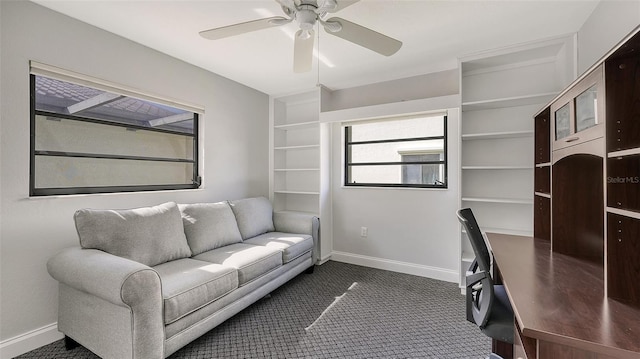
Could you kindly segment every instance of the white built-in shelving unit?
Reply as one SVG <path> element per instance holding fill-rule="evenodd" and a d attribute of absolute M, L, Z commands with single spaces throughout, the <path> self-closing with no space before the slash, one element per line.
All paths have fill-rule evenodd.
<path fill-rule="evenodd" d="M 575 36 L 565 36 L 467 56 L 460 58 L 461 126 L 460 208 L 471 207 L 483 231 L 520 235 L 533 235 L 534 176 L 534 126 L 533 115 L 575 78 Z M 465 272 L 475 256 L 465 232 L 461 230 L 460 243 L 460 285 L 464 285 Z"/>
<path fill-rule="evenodd" d="M 321 230 L 320 247 L 316 248 L 319 261 L 327 261 L 331 251 L 331 234 L 330 169 L 329 163 L 330 143 L 328 125 L 320 123 L 320 95 L 321 87 L 312 90 L 283 96 L 270 97 L 270 198 L 276 212 L 300 212 L 312 214 L 320 218 Z"/>
<path fill-rule="evenodd" d="M 272 117 L 271 193 L 275 211 L 288 211 L 305 212 L 319 215 L 320 176 L 320 141 L 319 118 L 319 95 L 317 90 L 280 97 L 271 99 Z"/>

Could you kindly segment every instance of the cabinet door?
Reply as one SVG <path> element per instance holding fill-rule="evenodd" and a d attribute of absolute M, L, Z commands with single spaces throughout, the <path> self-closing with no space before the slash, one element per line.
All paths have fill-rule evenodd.
<path fill-rule="evenodd" d="M 553 146 L 554 150 L 568 147 L 604 136 L 604 93 L 605 89 L 603 77 L 603 69 L 602 64 L 580 81 L 569 91 L 556 100 L 551 106 L 551 118 Z"/>

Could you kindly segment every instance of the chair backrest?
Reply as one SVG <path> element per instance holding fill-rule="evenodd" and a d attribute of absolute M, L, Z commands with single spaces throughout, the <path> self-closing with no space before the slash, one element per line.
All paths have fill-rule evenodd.
<path fill-rule="evenodd" d="M 458 211 L 457 214 L 459 220 L 465 229 L 474 251 L 476 257 L 469 269 L 466 276 L 466 297 L 467 319 L 482 328 L 487 324 L 493 303 L 494 295 L 493 281 L 490 272 L 490 253 L 483 236 L 471 209 L 466 208 Z"/>
<path fill-rule="evenodd" d="M 490 269 L 491 259 L 490 254 L 483 236 L 472 211 L 470 208 L 459 209 L 457 213 L 459 220 L 465 229 L 470 242 L 474 251 L 476 258 L 476 260 L 481 270 L 490 273 Z"/>

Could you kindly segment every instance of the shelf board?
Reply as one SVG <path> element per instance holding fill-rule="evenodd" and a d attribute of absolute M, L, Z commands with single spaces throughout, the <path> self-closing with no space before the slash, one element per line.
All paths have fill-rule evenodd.
<path fill-rule="evenodd" d="M 277 194 L 289 194 L 308 195 L 319 195 L 320 193 L 316 191 L 301 191 L 281 190 L 277 190 L 273 192 Z"/>
<path fill-rule="evenodd" d="M 623 150 L 619 151 L 609 152 L 607 156 L 609 158 L 622 157 L 626 156 L 639 155 L 640 153 L 640 147 L 638 148 Z"/>
<path fill-rule="evenodd" d="M 499 228 L 495 228 L 485 227 L 487 228 L 482 228 L 482 231 L 486 233 L 496 233 L 512 235 L 529 236 L 529 237 L 533 236 L 533 231 L 529 230 L 511 229 Z"/>
<path fill-rule="evenodd" d="M 274 150 L 294 150 L 311 149 L 320 148 L 320 147 L 319 143 L 318 145 L 307 145 L 287 146 L 282 146 L 274 147 Z"/>
<path fill-rule="evenodd" d="M 530 166 L 505 165 L 503 166 L 462 166 L 461 169 L 464 170 L 531 170 L 534 168 Z"/>
<path fill-rule="evenodd" d="M 550 199 L 551 199 L 551 195 L 547 193 L 538 192 L 534 192 L 534 195 L 547 198 Z"/>
<path fill-rule="evenodd" d="M 633 218 L 638 219 L 640 220 L 640 212 L 636 212 L 612 207 L 606 207 L 607 212 L 608 212 L 624 216 Z"/>
<path fill-rule="evenodd" d="M 484 197 L 462 197 L 462 201 L 471 202 L 499 203 L 506 204 L 533 204 L 533 199 L 522 199 L 506 198 Z"/>
<path fill-rule="evenodd" d="M 551 163 L 549 162 L 544 163 L 536 164 L 535 167 L 540 168 L 546 167 L 550 167 L 551 165 Z"/>
<path fill-rule="evenodd" d="M 461 262 L 469 264 L 475 259 L 475 256 L 473 254 L 463 253 L 461 257 Z"/>
<path fill-rule="evenodd" d="M 533 236 L 533 231 L 531 230 L 513 229 L 502 228 L 492 227 L 481 227 L 481 231 L 484 233 L 497 233 L 511 235 L 529 236 Z M 462 232 L 466 234 L 466 232 L 463 228 Z"/>
<path fill-rule="evenodd" d="M 318 217 L 319 217 L 319 213 L 315 212 L 304 211 L 286 210 L 277 210 L 273 212 L 275 213 L 290 214 L 301 214 L 312 215 Z"/>
<path fill-rule="evenodd" d="M 277 125 L 274 126 L 274 129 L 283 130 L 293 130 L 304 129 L 308 129 L 316 127 L 319 127 L 319 122 L 315 121 L 312 121 L 308 122 L 304 122 L 287 124 Z"/>
<path fill-rule="evenodd" d="M 320 171 L 320 168 L 281 168 L 279 169 L 274 169 L 274 172 L 293 172 L 312 171 Z"/>
<path fill-rule="evenodd" d="M 474 134 L 462 134 L 462 141 L 469 140 L 477 140 L 500 139 L 512 138 L 527 137 L 533 137 L 535 131 L 507 131 L 503 132 L 478 133 Z"/>
<path fill-rule="evenodd" d="M 506 107 L 511 107 L 547 103 L 558 94 L 555 92 L 547 92 L 545 93 L 533 94 L 529 95 L 509 97 L 494 99 L 477 101 L 465 102 L 462 103 L 462 111 L 468 111 L 481 110 L 494 109 Z"/>

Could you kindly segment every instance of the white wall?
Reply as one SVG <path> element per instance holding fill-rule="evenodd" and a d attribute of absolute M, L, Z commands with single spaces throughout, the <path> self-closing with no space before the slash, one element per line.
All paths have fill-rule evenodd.
<path fill-rule="evenodd" d="M 57 284 L 46 272 L 46 260 L 62 248 L 79 245 L 72 218 L 75 210 L 86 207 L 99 208 L 125 208 L 158 204 L 167 201 L 186 202 L 213 201 L 268 194 L 268 97 L 264 94 L 132 42 L 26 1 L 0 1 L 1 61 L 1 105 L 0 162 L 1 174 L 0 197 L 1 204 L 0 233 L 1 237 L 0 350 L 2 358 L 17 354 L 15 349 L 43 345 L 42 341 L 55 339 L 58 335 L 53 324 L 57 319 Z M 201 174 L 205 182 L 200 190 L 57 197 L 51 198 L 29 198 L 29 59 L 164 96 L 204 106 L 206 113 L 201 119 Z"/>
<path fill-rule="evenodd" d="M 430 277 L 453 282 L 458 282 L 459 227 L 455 213 L 459 203 L 459 113 L 458 78 L 446 72 L 424 75 L 417 78 L 406 79 L 406 87 L 401 80 L 392 82 L 394 87 L 405 89 L 400 100 L 396 91 L 389 91 L 387 82 L 366 87 L 369 96 L 353 96 L 352 101 L 347 101 L 353 91 L 341 90 L 323 97 L 321 120 L 331 122 L 332 149 L 331 153 L 333 244 L 332 259 L 341 261 Z M 447 127 L 448 141 L 448 189 L 375 188 L 343 187 L 343 135 L 340 121 L 374 117 L 402 112 L 404 108 L 413 113 L 419 110 L 450 110 Z M 360 235 L 360 227 L 368 227 L 368 236 L 364 239 Z M 432 82 L 423 80 L 436 78 L 440 80 Z M 363 102 L 365 97 L 369 103 Z"/>
<path fill-rule="evenodd" d="M 597 6 L 578 32 L 578 75 L 582 73 L 601 58 L 635 28 L 640 25 L 640 1 L 628 0 L 602 0 Z"/>

